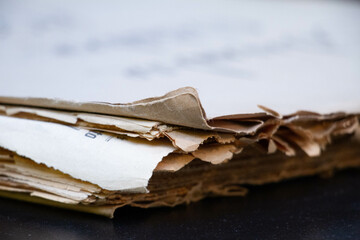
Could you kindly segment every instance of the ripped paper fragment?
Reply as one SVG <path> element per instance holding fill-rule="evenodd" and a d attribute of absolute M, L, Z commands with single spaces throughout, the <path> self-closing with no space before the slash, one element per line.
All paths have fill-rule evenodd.
<path fill-rule="evenodd" d="M 240 153 L 242 149 L 238 149 L 235 145 L 231 144 L 227 144 L 225 145 L 212 145 L 208 146 L 208 145 L 200 147 L 199 149 L 192 153 L 193 156 L 207 162 L 209 162 L 213 164 L 218 164 L 223 163 L 231 159 L 232 158 L 234 153 Z"/>
<path fill-rule="evenodd" d="M 163 158 L 163 159 L 157 166 L 155 170 L 156 171 L 172 171 L 174 172 L 179 170 L 192 161 L 195 157 L 189 154 L 177 154 L 173 153 L 175 154 L 171 154 Z"/>

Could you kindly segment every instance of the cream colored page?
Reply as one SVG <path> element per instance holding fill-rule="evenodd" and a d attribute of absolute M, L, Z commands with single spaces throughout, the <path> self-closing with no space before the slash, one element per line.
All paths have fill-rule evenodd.
<path fill-rule="evenodd" d="M 100 101 L 116 103 L 130 102 L 148 97 L 159 96 L 180 87 L 191 86 L 197 89 L 204 107 L 209 117 L 229 114 L 258 112 L 257 103 L 286 114 L 302 109 L 326 113 L 337 111 L 359 112 L 360 108 L 360 27 L 360 3 L 353 1 L 246 1 L 199 0 L 195 2 L 190 0 L 170 1 L 161 0 L 145 1 L 48 1 L 35 0 L 30 2 L 6 0 L 0 4 L 0 95 L 7 96 L 59 98 L 80 101 Z"/>
<path fill-rule="evenodd" d="M 128 140 L 115 138 L 107 135 L 70 127 L 58 124 L 0 116 L 0 146 L 15 152 L 22 156 L 28 157 L 38 163 L 41 163 L 70 175 L 75 178 L 90 182 L 108 190 L 132 190 L 144 192 L 153 171 L 162 158 L 174 150 L 174 148 L 170 143 L 158 142 L 151 142 L 139 140 L 135 142 Z"/>

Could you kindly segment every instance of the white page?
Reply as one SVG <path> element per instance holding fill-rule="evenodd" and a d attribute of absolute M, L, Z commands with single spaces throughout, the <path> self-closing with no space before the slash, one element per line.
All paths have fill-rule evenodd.
<path fill-rule="evenodd" d="M 87 130 L 75 128 L 59 124 L 29 120 L 0 116 L 0 146 L 7 149 L 15 152 L 21 156 L 29 158 L 38 163 L 41 163 L 67 174 L 75 178 L 90 182 L 108 190 L 130 190 L 144 192 L 154 169 L 164 156 L 175 150 L 170 142 L 161 142 L 142 140 L 136 140 L 132 141 L 112 137 L 108 135 L 95 133 Z"/>
<path fill-rule="evenodd" d="M 258 112 L 257 104 L 261 104 L 285 114 L 301 109 L 327 113 L 337 111 L 360 112 L 360 4 L 352 1 L 255 1 L 126 1 L 34 1 L 28 2 L 7 0 L 0 3 L 0 95 L 24 97 L 53 97 L 71 100 L 86 101 L 129 102 L 147 97 L 157 96 L 182 86 L 194 86 L 198 91 L 208 117 L 236 113 Z"/>

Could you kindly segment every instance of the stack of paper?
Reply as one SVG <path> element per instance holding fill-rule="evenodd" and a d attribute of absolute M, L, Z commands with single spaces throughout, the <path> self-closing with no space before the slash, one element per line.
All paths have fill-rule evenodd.
<path fill-rule="evenodd" d="M 0 144 L 1 148 L 0 185 L 2 195 L 33 201 L 45 202 L 75 209 L 111 216 L 116 208 L 125 205 L 144 207 L 161 206 L 171 206 L 198 200 L 206 196 L 221 195 L 244 195 L 246 191 L 242 184 L 261 184 L 299 176 L 321 173 L 326 173 L 339 168 L 360 166 L 360 139 L 354 138 L 355 131 L 359 131 L 359 120 L 357 115 L 341 113 L 322 115 L 311 112 L 300 112 L 282 117 L 275 111 L 260 106 L 263 112 L 251 114 L 230 115 L 207 120 L 195 90 L 191 88 L 181 88 L 162 97 L 147 99 L 129 104 L 87 103 L 76 103 L 46 99 L 0 98 Z"/>
<path fill-rule="evenodd" d="M 156 0 L 149 2 L 117 2 L 66 1 L 56 2 L 33 1 L 29 4 L 5 0 L 0 7 L 0 105 L 0 195 L 18 199 L 111 216 L 116 208 L 126 205 L 141 207 L 170 206 L 196 201 L 208 196 L 241 196 L 246 194 L 246 185 L 263 184 L 296 177 L 318 174 L 328 175 L 338 169 L 360 166 L 360 90 L 360 5 L 355 2 L 298 1 L 294 2 L 272 1 L 171 1 Z"/>

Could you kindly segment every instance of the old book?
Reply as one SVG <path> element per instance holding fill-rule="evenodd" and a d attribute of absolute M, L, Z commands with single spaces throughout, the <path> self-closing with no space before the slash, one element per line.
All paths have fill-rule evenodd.
<path fill-rule="evenodd" d="M 192 1 L 168 2 L 157 0 L 150 3 L 85 3 L 80 1 L 64 3 L 33 1 L 28 6 L 17 3 L 4 3 L 0 10 L 3 20 L 0 24 L 0 191 L 2 196 L 100 214 L 111 217 L 116 208 L 126 205 L 141 207 L 170 206 L 196 201 L 208 196 L 242 196 L 246 194 L 246 185 L 275 182 L 291 178 L 317 174 L 328 174 L 339 169 L 359 166 L 360 60 L 360 32 L 356 23 L 360 21 L 360 7 L 358 3 L 296 2 L 237 2 L 198 1 L 196 7 Z"/>
<path fill-rule="evenodd" d="M 196 201 L 208 196 L 233 196 L 246 194 L 245 184 L 262 184 L 300 176 L 328 173 L 338 169 L 360 166 L 359 116 L 355 114 L 338 113 L 323 115 L 311 112 L 299 112 L 281 117 L 277 112 L 264 107 L 262 113 L 230 115 L 209 119 L 204 118 L 205 114 L 195 89 L 189 88 L 182 88 L 157 98 L 147 99 L 130 104 L 76 103 L 43 99 L 1 98 L 0 135 L 1 156 L 0 173 L 0 187 L 4 196 L 12 197 L 111 216 L 116 208 L 126 205 L 142 207 L 169 206 Z M 119 115 L 146 114 L 150 115 L 156 113 L 157 121 L 146 120 L 137 118 L 114 116 L 116 112 Z"/>

